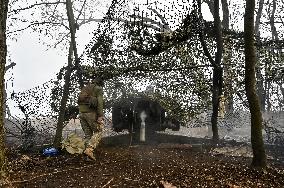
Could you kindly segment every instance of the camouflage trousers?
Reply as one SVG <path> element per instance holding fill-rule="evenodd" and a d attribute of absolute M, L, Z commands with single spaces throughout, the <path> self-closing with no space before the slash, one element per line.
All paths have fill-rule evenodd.
<path fill-rule="evenodd" d="M 85 136 L 86 143 L 86 147 L 90 147 L 94 149 L 97 147 L 100 142 L 102 137 L 102 133 L 104 125 L 97 122 L 97 113 L 95 112 L 90 112 L 88 113 L 80 113 L 79 117 L 80 119 L 81 126 L 84 132 Z"/>

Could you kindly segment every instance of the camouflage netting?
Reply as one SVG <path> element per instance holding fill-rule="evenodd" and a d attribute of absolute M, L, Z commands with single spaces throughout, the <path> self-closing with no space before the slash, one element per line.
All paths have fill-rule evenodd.
<path fill-rule="evenodd" d="M 94 32 L 94 36 L 77 61 L 81 64 L 72 66 L 71 82 L 69 90 L 70 94 L 67 104 L 67 111 L 65 119 L 69 123 L 64 130 L 64 137 L 74 132 L 83 135 L 77 119 L 69 121 L 71 112 L 76 111 L 76 103 L 79 90 L 80 73 L 84 81 L 94 76 L 101 76 L 105 81 L 104 91 L 106 107 L 106 127 L 104 131 L 104 136 L 111 136 L 119 134 L 127 134 L 127 132 L 115 133 L 111 128 L 111 107 L 121 96 L 141 93 L 143 90 L 145 95 L 158 101 L 169 113 L 185 124 L 178 133 L 165 130 L 169 134 L 177 134 L 195 137 L 211 137 L 210 129 L 212 86 L 212 66 L 204 52 L 199 36 L 200 30 L 204 31 L 209 53 L 214 54 L 215 50 L 213 23 L 205 21 L 198 12 L 197 5 L 181 1 L 168 1 L 168 5 L 157 1 L 146 4 L 133 3 L 133 9 L 125 5 L 131 1 L 114 1 L 105 17 Z M 7 117 L 6 124 L 9 141 L 21 145 L 36 145 L 51 144 L 54 134 L 67 67 L 66 65 L 59 71 L 57 78 L 40 86 L 21 93 L 14 93 L 10 100 L 14 100 L 22 112 L 23 118 Z M 244 85 L 244 58 L 243 33 L 233 26 L 233 30 L 224 30 L 224 60 L 221 65 L 224 70 L 224 96 L 219 96 L 221 104 L 218 125 L 221 138 L 250 142 L 250 116 L 246 99 Z M 259 37 L 257 44 L 259 60 L 257 66 L 258 87 L 263 90 L 259 93 L 265 94 L 265 99 L 262 103 L 266 144 L 283 144 L 284 122 L 283 124 L 284 98 L 283 55 L 281 43 L 269 38 Z M 177 15 L 174 9 L 181 10 Z"/>
<path fill-rule="evenodd" d="M 54 81 L 52 80 L 47 82 L 42 85 L 28 90 L 23 92 L 17 93 L 12 93 L 10 97 L 8 97 L 6 103 L 16 111 L 12 114 L 7 114 L 5 121 L 6 132 L 7 136 L 7 141 L 8 145 L 20 146 L 26 149 L 36 145 L 41 145 L 50 143 L 56 127 L 56 113 L 51 109 L 50 104 L 51 99 L 50 96 L 51 90 L 54 86 Z"/>

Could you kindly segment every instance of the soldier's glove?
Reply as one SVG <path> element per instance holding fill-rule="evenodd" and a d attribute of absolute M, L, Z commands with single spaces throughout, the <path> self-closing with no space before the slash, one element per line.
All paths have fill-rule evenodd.
<path fill-rule="evenodd" d="M 100 118 L 99 116 L 97 120 L 98 124 L 98 129 L 102 130 L 104 126 L 104 118 L 100 116 Z"/>

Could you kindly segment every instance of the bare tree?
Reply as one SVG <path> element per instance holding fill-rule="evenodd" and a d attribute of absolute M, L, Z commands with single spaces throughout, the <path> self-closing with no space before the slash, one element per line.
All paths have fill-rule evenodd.
<path fill-rule="evenodd" d="M 244 28 L 245 50 L 245 86 L 247 99 L 249 103 L 249 107 L 251 115 L 251 139 L 253 154 L 252 166 L 258 168 L 266 168 L 266 157 L 262 133 L 262 117 L 260 105 L 256 91 L 256 79 L 255 74 L 256 54 L 254 44 L 254 20 L 255 0 L 246 0 L 246 5 L 244 21 Z"/>
<path fill-rule="evenodd" d="M 4 99 L 4 82 L 5 68 L 7 51 L 6 40 L 6 24 L 8 8 L 8 0 L 1 0 L 0 3 L 0 81 L 1 79 L 0 86 L 0 109 L 4 108 L 3 107 Z M 4 115 L 2 110 L 0 110 L 0 177 L 0 186 L 6 181 L 7 159 L 6 161 L 5 150 L 5 141 L 4 120 Z"/>
<path fill-rule="evenodd" d="M 53 143 L 55 147 L 59 147 L 62 137 L 62 133 L 66 119 L 65 114 L 70 93 L 70 84 L 72 72 L 77 69 L 77 77 L 81 88 L 83 86 L 82 75 L 80 69 L 78 52 L 77 51 L 75 36 L 76 34 L 76 30 L 83 25 L 93 21 L 92 16 L 93 12 L 92 8 L 100 1 L 89 1 L 87 5 L 86 0 L 81 1 L 77 3 L 74 8 L 72 1 L 68 0 L 64 1 L 59 0 L 54 2 L 49 2 L 37 3 L 33 4 L 10 11 L 11 13 L 15 12 L 19 12 L 29 10 L 38 10 L 41 12 L 42 18 L 34 21 L 31 21 L 29 25 L 21 29 L 16 29 L 10 33 L 10 34 L 24 30 L 30 28 L 34 29 L 33 30 L 42 34 L 44 30 L 44 36 L 50 36 L 55 44 L 51 46 L 58 47 L 59 44 L 64 44 L 64 48 L 69 44 L 68 57 L 68 62 L 65 68 L 64 83 L 63 90 L 61 96 L 57 96 L 60 98 L 60 103 L 58 106 L 58 115 L 56 132 Z M 73 10 L 77 13 L 76 18 L 75 18 Z M 65 8 L 61 6 L 61 5 L 65 5 Z"/>
<path fill-rule="evenodd" d="M 73 52 L 75 57 L 75 62 L 79 62 L 77 51 L 75 36 L 76 31 L 73 11 L 72 4 L 71 0 L 66 0 L 66 8 L 68 19 L 71 36 L 70 44 L 69 48 L 68 61 L 67 70 L 64 78 L 65 84 L 64 82 L 63 94 L 61 100 L 57 125 L 56 132 L 53 144 L 54 146 L 59 148 L 61 144 L 62 134 L 62 130 L 63 132 L 64 125 L 66 106 L 69 95 L 70 79 L 72 71 L 73 63 Z M 82 88 L 82 82 L 81 80 L 80 85 Z M 81 75 L 78 77 L 82 79 Z"/>
<path fill-rule="evenodd" d="M 211 117 L 211 121 L 213 136 L 213 140 L 215 143 L 218 142 L 219 138 L 217 122 L 218 122 L 218 115 L 220 99 L 222 94 L 223 86 L 223 69 L 221 66 L 221 64 L 223 49 L 222 28 L 220 19 L 219 8 L 220 10 L 219 4 L 220 0 L 217 0 L 213 2 L 211 1 L 207 1 L 208 5 L 209 5 L 210 11 L 212 11 L 214 19 L 214 27 L 216 46 L 217 51 L 216 51 L 215 55 L 215 59 L 213 59 L 205 43 L 203 31 L 200 31 L 200 40 L 204 50 L 205 55 L 207 56 L 209 60 L 213 67 L 213 74 L 212 101 L 213 111 Z M 201 3 L 199 0 L 199 11 L 201 11 Z"/>

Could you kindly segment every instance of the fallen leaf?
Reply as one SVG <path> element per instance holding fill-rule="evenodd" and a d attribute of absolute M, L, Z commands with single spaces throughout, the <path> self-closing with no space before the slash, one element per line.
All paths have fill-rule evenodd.
<path fill-rule="evenodd" d="M 164 187 L 165 188 L 177 188 L 177 187 L 166 181 L 160 181 L 160 182 Z"/>

